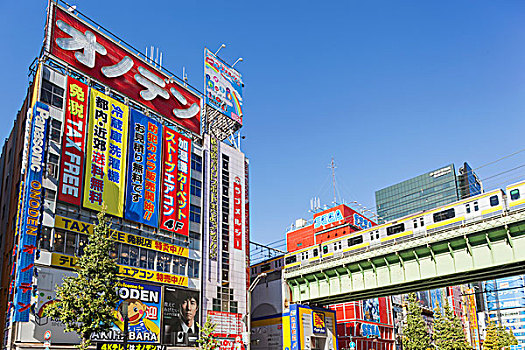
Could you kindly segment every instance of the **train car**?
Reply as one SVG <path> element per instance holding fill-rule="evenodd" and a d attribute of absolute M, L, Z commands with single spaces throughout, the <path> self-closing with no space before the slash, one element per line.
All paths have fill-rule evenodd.
<path fill-rule="evenodd" d="M 511 211 L 517 210 L 525 207 L 525 181 L 523 181 L 518 183 L 512 184 L 506 187 L 507 201 L 508 210 Z"/>

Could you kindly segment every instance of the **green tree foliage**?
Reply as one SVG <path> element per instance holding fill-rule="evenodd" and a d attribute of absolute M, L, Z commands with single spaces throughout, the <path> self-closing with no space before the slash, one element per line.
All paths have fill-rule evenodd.
<path fill-rule="evenodd" d="M 216 327 L 215 323 L 212 323 L 210 318 L 208 314 L 205 324 L 201 327 L 199 324 L 200 332 L 199 339 L 196 341 L 200 344 L 200 348 L 204 350 L 214 350 L 220 348 L 219 341 L 214 338 L 213 333 Z"/>
<path fill-rule="evenodd" d="M 483 345 L 483 350 L 498 350 L 502 349 L 509 350 L 511 345 L 517 345 L 518 342 L 513 333 L 512 330 L 507 330 L 501 326 L 497 326 L 491 319 L 487 328 L 486 335 Z"/>
<path fill-rule="evenodd" d="M 420 306 L 415 293 L 410 293 L 408 296 L 408 301 L 406 323 L 403 329 L 403 350 L 420 350 L 430 348 L 430 336 L 425 322 L 422 316 Z"/>
<path fill-rule="evenodd" d="M 488 326 L 486 330 L 486 334 L 485 339 L 483 343 L 483 350 L 500 350 L 498 343 L 498 336 L 497 327 L 495 323 L 491 320 L 490 319 Z"/>
<path fill-rule="evenodd" d="M 82 339 L 81 344 L 77 346 L 80 350 L 85 350 L 90 344 L 91 334 L 102 332 L 110 329 L 114 320 L 115 307 L 118 300 L 118 296 L 115 288 L 118 269 L 115 260 L 111 258 L 109 253 L 114 247 L 114 243 L 108 238 L 110 227 L 109 220 L 105 217 L 105 213 L 98 213 L 98 223 L 95 227 L 93 233 L 88 236 L 88 243 L 84 249 L 84 253 L 77 261 L 77 277 L 66 277 L 63 284 L 56 289 L 57 301 L 45 309 L 45 316 L 60 320 L 65 326 L 66 332 L 76 332 Z"/>
<path fill-rule="evenodd" d="M 443 315 L 440 310 L 436 308 L 434 312 L 434 336 L 435 344 L 439 350 L 467 350 L 471 349 L 471 345 L 467 342 L 460 319 L 454 314 L 447 301 L 445 304 L 444 313 Z"/>

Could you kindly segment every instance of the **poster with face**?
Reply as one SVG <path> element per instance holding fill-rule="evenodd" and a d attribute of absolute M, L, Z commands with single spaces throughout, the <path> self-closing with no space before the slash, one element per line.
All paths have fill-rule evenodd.
<path fill-rule="evenodd" d="M 163 315 L 163 344 L 174 345 L 195 346 L 199 335 L 199 328 L 197 323 L 200 322 L 199 317 L 200 312 L 199 307 L 199 293 L 195 291 L 184 290 L 180 289 L 165 287 L 164 292 Z"/>
<path fill-rule="evenodd" d="M 368 299 L 363 301 L 363 309 L 364 319 L 368 321 L 376 322 L 380 322 L 379 306 L 379 302 L 378 298 L 374 298 L 372 299 Z"/>
<path fill-rule="evenodd" d="M 128 342 L 153 343 L 160 343 L 161 292 L 161 287 L 140 283 L 122 281 L 117 283 L 119 297 L 120 297 L 115 314 L 114 326 L 109 331 L 102 333 L 94 334 L 91 339 L 94 341 L 104 341 L 119 342 L 123 341 L 124 317 L 127 310 L 128 322 Z"/>

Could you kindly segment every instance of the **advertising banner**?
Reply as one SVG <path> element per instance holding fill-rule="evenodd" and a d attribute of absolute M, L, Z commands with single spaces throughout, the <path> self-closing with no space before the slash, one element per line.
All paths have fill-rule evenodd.
<path fill-rule="evenodd" d="M 200 313 L 199 306 L 199 292 L 165 287 L 164 291 L 163 314 L 163 344 L 183 346 L 196 346 L 199 333 L 199 317 Z"/>
<path fill-rule="evenodd" d="M 29 321 L 29 309 L 31 305 L 31 299 L 33 287 L 33 275 L 35 256 L 35 252 L 37 249 L 37 236 L 40 229 L 41 221 L 41 212 L 43 200 L 42 193 L 42 184 L 43 170 L 45 162 L 44 155 L 46 144 L 48 120 L 49 116 L 49 106 L 37 101 L 32 110 L 31 128 L 28 156 L 28 161 L 25 182 L 24 198 L 22 207 L 21 226 L 18 249 L 18 257 L 16 267 L 16 274 L 14 304 L 15 308 L 14 322 L 25 322 Z"/>
<path fill-rule="evenodd" d="M 244 211 L 245 223 L 245 251 L 248 252 L 250 251 L 250 228 L 249 205 L 249 164 L 247 159 L 245 159 L 245 165 L 244 163 L 245 173 L 245 204 L 244 208 L 245 212 Z M 250 254 L 245 254 L 246 258 L 246 287 L 248 291 L 250 284 Z"/>
<path fill-rule="evenodd" d="M 213 107 L 233 120 L 242 125 L 242 119 L 243 115 L 242 108 L 243 101 L 242 96 L 242 91 L 243 85 L 241 74 L 231 67 L 223 62 L 207 49 L 205 49 L 205 92 L 206 96 L 205 98 L 206 104 Z"/>
<path fill-rule="evenodd" d="M 158 122 L 135 110 L 130 109 L 130 136 L 129 143 L 130 147 L 128 159 L 128 169 L 125 214 L 126 219 L 145 224 L 154 227 L 158 227 L 158 205 L 160 194 L 160 177 L 161 155 L 162 125 Z"/>
<path fill-rule="evenodd" d="M 379 300 L 378 298 L 375 298 L 371 299 L 363 300 L 363 311 L 364 319 L 368 321 L 375 322 L 380 322 L 379 304 Z"/>
<path fill-rule="evenodd" d="M 87 113 L 88 91 L 87 85 L 68 76 L 67 84 L 66 105 L 60 167 L 60 176 L 58 196 L 58 200 L 79 206 L 81 205 L 81 189 L 84 170 L 85 146 L 85 136 L 87 124 Z"/>
<path fill-rule="evenodd" d="M 495 280 L 485 282 L 487 305 L 488 311 L 493 311 L 499 309 L 509 309 L 521 307 L 525 307 L 525 285 L 522 276 L 513 276 L 515 277 L 502 278 Z"/>
<path fill-rule="evenodd" d="M 86 173 L 84 187 L 84 196 L 83 203 L 84 207 L 97 211 L 101 211 L 104 203 L 107 207 L 106 213 L 122 218 L 125 192 L 125 169 L 126 165 L 125 158 L 127 151 L 128 115 L 128 107 L 112 98 L 96 90 L 91 89 L 90 106 L 90 118 L 86 162 Z"/>
<path fill-rule="evenodd" d="M 234 192 L 233 200 L 234 204 L 233 208 L 234 210 L 233 217 L 234 223 L 233 221 L 234 237 L 234 248 L 239 250 L 243 250 L 242 219 L 243 218 L 242 211 L 242 194 L 241 179 L 237 176 L 234 180 L 234 184 L 233 188 Z"/>
<path fill-rule="evenodd" d="M 200 134 L 201 104 L 201 98 L 190 91 L 170 77 L 111 39 L 70 13 L 55 5 L 54 10 L 54 16 L 50 16 L 53 22 L 46 25 L 51 32 L 51 45 L 49 49 L 52 55 L 100 82 L 124 94 L 196 134 Z"/>
<path fill-rule="evenodd" d="M 164 127 L 164 140 L 162 178 L 163 178 L 162 205 L 160 228 L 172 232 L 189 237 L 190 175 L 191 140 L 171 129 Z"/>
<path fill-rule="evenodd" d="M 188 248 L 175 245 L 168 243 L 155 240 L 148 238 L 111 229 L 109 232 L 109 238 L 117 242 L 123 243 L 139 247 L 180 256 L 187 258 L 189 253 Z M 93 224 L 86 223 L 72 219 L 63 217 L 57 215 L 55 218 L 55 228 L 62 229 L 88 235 L 92 233 L 94 228 Z"/>
<path fill-rule="evenodd" d="M 210 209 L 209 218 L 209 234 L 210 238 L 209 245 L 209 256 L 210 260 L 217 261 L 218 253 L 218 171 L 219 163 L 218 159 L 219 149 L 218 141 L 214 136 L 210 136 L 210 198 L 209 211 Z"/>
<path fill-rule="evenodd" d="M 117 283 L 118 293 L 120 300 L 117 305 L 116 315 L 113 326 L 109 331 L 92 335 L 91 340 L 96 341 L 103 341 L 122 342 L 124 325 L 122 313 L 123 309 L 126 305 L 122 302 L 127 302 L 128 322 L 128 338 L 129 342 L 138 343 L 142 342 L 147 343 L 160 343 L 161 298 L 161 287 L 147 284 L 124 281 Z"/>
<path fill-rule="evenodd" d="M 167 350 L 167 346 L 163 344 L 163 345 L 144 343 L 135 343 L 131 344 L 127 344 L 126 350 Z M 116 343 L 98 342 L 97 345 L 97 350 L 124 350 L 124 344 L 120 343 Z"/>
<path fill-rule="evenodd" d="M 237 336 L 241 335 L 243 330 L 242 315 L 237 313 L 233 313 L 216 311 L 206 311 L 211 320 L 216 326 L 214 330 L 214 336 L 221 338 L 234 338 Z"/>
<path fill-rule="evenodd" d="M 188 287 L 188 277 L 186 276 L 177 275 L 153 271 L 135 267 L 121 265 L 117 265 L 119 269 L 118 274 L 120 276 L 148 282 L 152 282 L 168 284 L 175 286 L 181 286 Z M 70 269 L 76 269 L 77 267 L 78 258 L 72 256 L 56 253 L 52 253 L 51 265 L 53 266 Z"/>

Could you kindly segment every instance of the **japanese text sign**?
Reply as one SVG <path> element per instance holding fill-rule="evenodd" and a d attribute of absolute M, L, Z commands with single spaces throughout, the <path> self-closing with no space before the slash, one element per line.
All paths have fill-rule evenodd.
<path fill-rule="evenodd" d="M 70 77 L 68 77 L 67 86 L 65 121 L 63 136 L 62 146 L 58 200 L 79 206 L 81 205 L 81 192 L 82 180 L 84 172 L 85 144 L 85 136 L 87 124 L 87 116 L 88 86 Z"/>
<path fill-rule="evenodd" d="M 234 223 L 233 221 L 234 239 L 234 248 L 239 250 L 243 250 L 242 219 L 243 218 L 242 211 L 242 192 L 241 181 L 240 177 L 235 177 L 233 189 L 234 191 L 233 202 L 234 200 L 233 207 L 234 213 L 233 217 Z"/>
<path fill-rule="evenodd" d="M 42 201 L 42 182 L 44 162 L 44 151 L 46 147 L 47 127 L 49 115 L 49 106 L 37 101 L 33 108 L 32 117 L 27 127 L 30 127 L 28 159 L 24 193 L 24 198 L 22 204 L 22 209 L 21 224 L 18 249 L 18 258 L 16 266 L 17 270 L 16 275 L 14 304 L 15 308 L 14 319 L 15 322 L 28 322 L 31 303 L 31 298 L 33 286 L 33 275 L 36 246 L 37 244 L 37 236 L 40 229 Z"/>
<path fill-rule="evenodd" d="M 160 194 L 160 179 L 162 128 L 161 124 L 137 111 L 130 109 L 130 138 L 129 145 L 127 187 L 126 195 L 125 216 L 126 219 L 145 224 L 154 227 L 158 227 L 158 206 Z"/>
<path fill-rule="evenodd" d="M 107 343 L 97 342 L 97 350 L 167 350 L 167 345 L 163 344 L 163 345 L 158 344 L 138 343 L 127 344 L 127 348 L 125 349 L 123 343 Z"/>
<path fill-rule="evenodd" d="M 51 45 L 49 49 L 52 55 L 99 81 L 148 107 L 185 128 L 200 135 L 201 103 L 200 98 L 162 73 L 140 58 L 84 22 L 57 6 L 54 6 L 55 12 L 52 23 L 47 25 L 51 30 Z"/>
<path fill-rule="evenodd" d="M 241 75 L 234 69 L 224 63 L 206 48 L 205 51 L 205 76 L 206 80 L 205 85 L 206 95 L 205 100 L 207 104 L 215 108 L 230 118 L 242 125 L 242 119 L 243 115 L 242 108 L 242 92 L 243 84 Z"/>
<path fill-rule="evenodd" d="M 210 184 L 209 227 L 209 235 L 210 239 L 209 244 L 209 256 L 210 260 L 217 261 L 218 251 L 218 161 L 219 147 L 218 140 L 212 136 L 210 138 Z"/>
<path fill-rule="evenodd" d="M 191 151 L 191 140 L 184 136 L 164 126 L 163 172 L 162 201 L 160 228 L 183 235 L 189 236 L 190 178 L 191 164 L 190 165 Z"/>
<path fill-rule="evenodd" d="M 84 187 L 84 196 L 83 203 L 84 207 L 98 211 L 102 210 L 103 202 L 107 207 L 107 213 L 115 216 L 122 217 L 125 191 L 125 169 L 126 165 L 125 158 L 127 147 L 128 119 L 128 107 L 112 98 L 96 90 L 91 89 L 90 106 L 90 117 L 86 163 L 86 173 Z"/>

